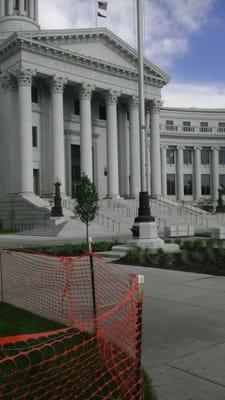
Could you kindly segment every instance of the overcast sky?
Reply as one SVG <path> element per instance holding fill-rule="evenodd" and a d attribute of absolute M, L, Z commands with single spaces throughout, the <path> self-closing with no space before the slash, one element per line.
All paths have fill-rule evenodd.
<path fill-rule="evenodd" d="M 144 0 L 145 34 L 145 55 L 152 61 L 171 76 L 171 81 L 163 91 L 164 106 L 177 106 L 218 107 L 225 108 L 225 52 L 224 48 L 225 38 L 225 0 Z M 46 29 L 92 27 L 96 26 L 95 9 L 96 0 L 39 0 L 39 18 L 41 27 Z M 136 48 L 136 0 L 108 0 L 108 18 L 98 18 L 98 26 L 105 26 L 111 30 L 132 46 Z"/>

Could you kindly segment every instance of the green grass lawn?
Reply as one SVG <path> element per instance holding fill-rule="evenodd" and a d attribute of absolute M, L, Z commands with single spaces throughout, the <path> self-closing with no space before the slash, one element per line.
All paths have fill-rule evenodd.
<path fill-rule="evenodd" d="M 58 329 L 62 329 L 64 326 L 56 322 L 48 320 L 39 316 L 30 313 L 22 309 L 20 309 L 11 305 L 0 302 L 0 337 L 11 336 L 26 334 L 39 333 L 49 331 L 53 331 Z"/>

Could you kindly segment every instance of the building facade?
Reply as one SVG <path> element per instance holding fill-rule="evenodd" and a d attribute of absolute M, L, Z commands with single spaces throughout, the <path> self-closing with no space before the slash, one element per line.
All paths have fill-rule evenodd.
<path fill-rule="evenodd" d="M 140 189 L 140 156 L 138 82 L 138 65 L 136 52 L 116 35 L 104 28 L 61 30 L 41 30 L 38 21 L 38 0 L 0 0 L 0 63 L 1 77 L 0 100 L 0 219 L 4 225 L 15 221 L 30 221 L 36 212 L 36 221 L 46 217 L 49 210 L 47 199 L 52 196 L 55 180 L 61 180 L 61 190 L 64 197 L 74 197 L 77 183 L 84 172 L 94 182 L 100 197 L 137 197 Z M 203 196 L 217 198 L 218 185 L 223 183 L 225 171 L 222 163 L 225 145 L 225 110 L 197 110 L 161 109 L 161 88 L 169 82 L 169 76 L 146 58 L 144 63 L 146 119 L 145 153 L 142 160 L 145 166 L 145 186 L 153 197 L 170 196 L 179 200 L 195 201 Z"/>

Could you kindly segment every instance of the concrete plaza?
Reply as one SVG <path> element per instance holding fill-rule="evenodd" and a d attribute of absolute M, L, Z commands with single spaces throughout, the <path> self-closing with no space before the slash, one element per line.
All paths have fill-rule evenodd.
<path fill-rule="evenodd" d="M 219 277 L 197 274 L 148 268 L 132 267 L 128 270 L 145 276 L 144 330 L 143 341 L 143 364 L 152 378 L 160 400 L 225 400 L 225 277 Z"/>

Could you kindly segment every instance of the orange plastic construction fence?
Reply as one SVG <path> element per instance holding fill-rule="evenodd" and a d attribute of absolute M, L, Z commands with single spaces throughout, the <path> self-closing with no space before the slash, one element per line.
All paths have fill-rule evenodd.
<path fill-rule="evenodd" d="M 3 250 L 1 254 L 0 285 L 0 300 L 24 309 L 33 313 L 66 325 L 65 329 L 37 334 L 0 338 L 0 400 L 39 400 L 59 399 L 96 400 L 142 400 L 144 396 L 141 368 L 142 308 L 143 297 L 138 284 L 138 277 L 116 266 L 107 264 L 101 258 L 91 255 L 71 258 L 50 256 L 32 252 Z"/>

